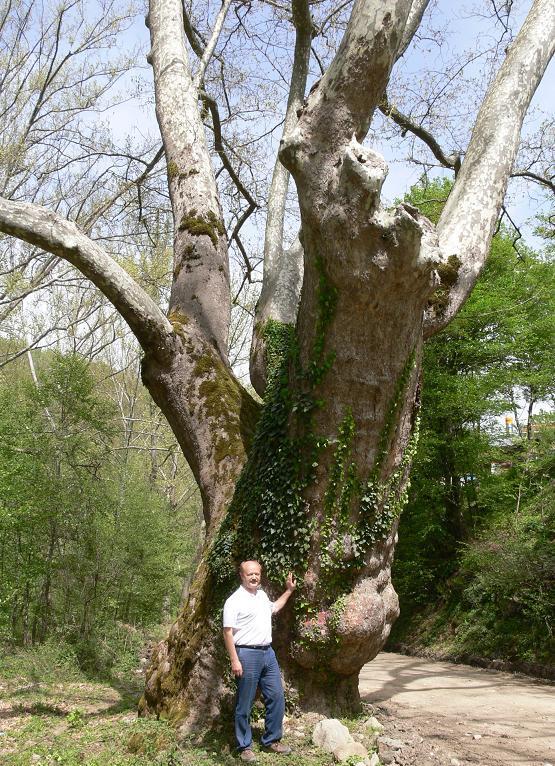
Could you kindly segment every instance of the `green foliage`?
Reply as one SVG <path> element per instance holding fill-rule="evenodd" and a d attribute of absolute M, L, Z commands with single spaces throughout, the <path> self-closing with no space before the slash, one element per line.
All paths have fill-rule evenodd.
<path fill-rule="evenodd" d="M 66 683 L 84 681 L 84 675 L 79 665 L 77 655 L 74 648 L 68 644 L 54 639 L 48 639 L 43 643 L 24 649 L 20 647 L 0 653 L 0 676 L 6 680 L 17 679 L 21 677 L 29 678 L 35 683 Z"/>
<path fill-rule="evenodd" d="M 83 726 L 84 722 L 84 714 L 82 708 L 75 708 L 67 714 L 66 719 L 67 723 L 70 728 L 79 728 Z"/>
<path fill-rule="evenodd" d="M 377 449 L 376 459 L 369 478 L 365 481 L 359 476 L 356 465 L 350 458 L 353 442 L 356 435 L 356 425 L 351 412 L 347 413 L 339 427 L 336 447 L 324 499 L 324 518 L 321 531 L 321 586 L 331 600 L 348 589 L 354 575 L 364 564 L 364 557 L 373 545 L 387 536 L 395 519 L 399 516 L 407 500 L 409 486 L 408 475 L 418 440 L 418 420 L 415 425 L 399 466 L 384 482 L 379 477 L 398 418 L 415 361 L 414 352 L 409 357 L 398 379 L 387 413 Z"/>
<path fill-rule="evenodd" d="M 28 645 L 52 640 L 71 648 L 81 667 L 96 673 L 120 672 L 132 656 L 135 664 L 137 645 L 144 636 L 136 637 L 133 625 L 148 626 L 164 620 L 166 611 L 177 607 L 182 582 L 194 550 L 194 541 L 180 533 L 192 509 L 176 512 L 151 477 L 150 453 L 122 449 L 121 421 L 114 406 L 95 379 L 93 367 L 76 355 L 51 354 L 37 358 L 39 381 L 37 386 L 23 367 L 10 368 L 10 378 L 0 379 L 0 641 Z"/>
<path fill-rule="evenodd" d="M 299 574 L 306 570 L 313 524 L 307 513 L 305 491 L 314 480 L 322 451 L 332 445 L 314 433 L 313 413 L 326 404 L 315 393 L 334 361 L 334 352 L 326 350 L 326 332 L 335 310 L 337 294 L 325 275 L 323 264 L 319 262 L 318 313 L 310 358 L 304 369 L 300 365 L 294 328 L 271 321 L 261 330 L 266 343 L 268 380 L 264 405 L 247 464 L 238 482 L 233 502 L 210 554 L 210 567 L 224 594 L 233 584 L 237 562 L 253 557 L 262 562 L 271 581 L 280 581 L 289 570 Z M 348 411 L 339 427 L 324 497 L 324 516 L 320 532 L 321 564 L 319 587 L 321 605 L 327 620 L 329 606 L 341 608 L 341 595 L 348 590 L 370 547 L 387 535 L 406 501 L 408 472 L 418 436 L 417 427 L 398 469 L 386 480 L 380 480 L 380 473 L 397 421 L 416 359 L 412 353 L 399 377 L 389 407 L 375 464 L 369 477 L 361 478 L 350 456 L 357 429 L 352 414 Z M 303 640 L 318 640 L 324 624 L 313 616 L 317 606 L 306 603 L 301 592 L 296 599 L 297 616 L 303 620 Z"/>
<path fill-rule="evenodd" d="M 407 501 L 410 484 L 407 475 L 415 454 L 419 432 L 419 424 L 417 420 L 399 466 L 384 482 L 378 478 L 385 451 L 380 450 L 370 476 L 366 482 L 360 481 L 355 462 L 349 462 L 351 447 L 355 434 L 355 424 L 352 415 L 348 413 L 339 428 L 337 444 L 324 501 L 324 520 L 321 531 L 322 549 L 321 570 L 323 574 L 321 585 L 328 590 L 328 595 L 331 599 L 349 587 L 350 577 L 364 565 L 364 556 L 373 545 L 387 536 L 395 519 L 400 515 Z M 408 382 L 408 373 L 414 365 L 414 356 L 411 356 L 397 384 L 384 428 L 385 438 L 380 439 L 380 444 L 388 443 Z"/>
<path fill-rule="evenodd" d="M 534 440 L 527 443 L 507 475 L 494 477 L 493 483 L 508 485 L 512 497 L 517 501 L 509 514 L 504 514 L 504 502 L 477 537 L 462 550 L 459 570 L 451 586 L 451 599 L 456 596 L 461 603 L 457 613 L 457 645 L 486 654 L 497 653 L 509 659 L 552 662 L 555 657 L 553 616 L 555 611 L 555 418 L 549 418 Z M 504 500 L 505 492 L 500 496 Z"/>
<path fill-rule="evenodd" d="M 508 647 L 512 639 L 517 657 L 547 657 L 549 607 L 552 602 L 553 565 L 547 563 L 542 541 L 552 523 L 546 509 L 546 493 L 553 490 L 548 470 L 539 470 L 550 449 L 521 423 L 519 434 L 497 444 L 491 427 L 500 414 L 513 409 L 516 398 L 531 407 L 555 392 L 555 266 L 548 258 L 526 251 L 520 257 L 513 249 L 511 239 L 502 233 L 494 238 L 488 263 L 470 298 L 456 319 L 441 333 L 426 344 L 424 355 L 421 436 L 414 462 L 410 500 L 400 524 L 393 579 L 401 601 L 401 618 L 393 632 L 393 641 L 404 640 L 424 625 L 419 616 L 436 609 L 438 622 L 427 622 L 422 641 L 433 640 L 443 622 L 449 625 L 456 650 L 496 656 L 516 656 Z M 449 189 L 447 182 L 414 189 L 410 200 L 436 221 Z M 513 466 L 497 475 L 490 473 L 493 460 Z M 527 504 L 541 503 L 542 513 L 522 514 Z"/>

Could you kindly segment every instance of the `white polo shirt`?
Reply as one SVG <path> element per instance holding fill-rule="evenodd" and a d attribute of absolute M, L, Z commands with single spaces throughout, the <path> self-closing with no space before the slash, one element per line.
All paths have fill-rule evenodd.
<path fill-rule="evenodd" d="M 233 628 L 233 638 L 234 644 L 255 646 L 271 644 L 272 632 L 271 620 L 273 605 L 264 591 L 260 589 L 253 594 L 241 585 L 225 602 L 223 614 L 223 628 Z"/>

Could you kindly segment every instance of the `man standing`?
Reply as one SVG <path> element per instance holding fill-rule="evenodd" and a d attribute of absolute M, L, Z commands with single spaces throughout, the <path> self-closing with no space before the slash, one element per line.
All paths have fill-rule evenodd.
<path fill-rule="evenodd" d="M 285 704 L 280 671 L 274 651 L 271 645 L 272 635 L 271 617 L 282 609 L 297 585 L 294 576 L 290 573 L 286 580 L 286 591 L 272 604 L 264 591 L 260 589 L 261 567 L 258 561 L 243 561 L 239 570 L 241 585 L 225 602 L 223 616 L 223 626 L 224 641 L 231 663 L 232 670 L 237 680 L 237 694 L 235 712 L 235 732 L 241 760 L 248 762 L 256 762 L 256 756 L 252 749 L 252 733 L 250 725 L 250 715 L 257 688 L 259 685 L 266 707 L 265 730 L 261 740 L 262 746 L 272 753 L 288 754 L 292 751 L 280 742 Z"/>

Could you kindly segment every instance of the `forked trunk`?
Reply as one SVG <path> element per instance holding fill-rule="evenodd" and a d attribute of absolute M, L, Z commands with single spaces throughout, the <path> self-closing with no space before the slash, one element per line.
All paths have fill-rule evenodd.
<path fill-rule="evenodd" d="M 233 685 L 221 635 L 221 610 L 225 599 L 236 586 L 237 563 L 255 557 L 263 563 L 271 596 L 281 592 L 287 571 L 294 571 L 300 586 L 275 625 L 274 640 L 284 674 L 289 704 L 334 715 L 353 713 L 359 708 L 358 672 L 381 649 L 399 610 L 390 575 L 399 514 L 406 498 L 410 465 L 416 441 L 419 374 L 424 310 L 434 286 L 433 232 L 429 223 L 412 208 L 402 206 L 390 214 L 374 207 L 357 226 L 333 214 L 314 223 L 306 213 L 303 222 L 305 274 L 297 329 L 269 321 L 265 329 L 269 371 L 266 399 L 249 455 L 228 508 L 222 491 L 210 526 L 206 547 L 183 612 L 153 659 L 141 708 L 143 713 L 158 713 L 179 722 L 183 732 L 210 721 L 233 696 Z M 353 187 L 347 182 L 345 192 L 352 195 Z"/>

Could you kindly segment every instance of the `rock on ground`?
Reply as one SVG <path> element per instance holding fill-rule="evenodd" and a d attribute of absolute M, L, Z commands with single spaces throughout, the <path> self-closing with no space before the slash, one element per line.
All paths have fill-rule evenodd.
<path fill-rule="evenodd" d="M 318 722 L 314 729 L 312 740 L 319 747 L 333 754 L 335 759 L 340 762 L 344 762 L 353 757 L 359 757 L 363 759 L 363 762 L 367 763 L 368 753 L 365 747 L 354 739 L 347 727 L 342 724 L 338 719 L 325 719 Z"/>

